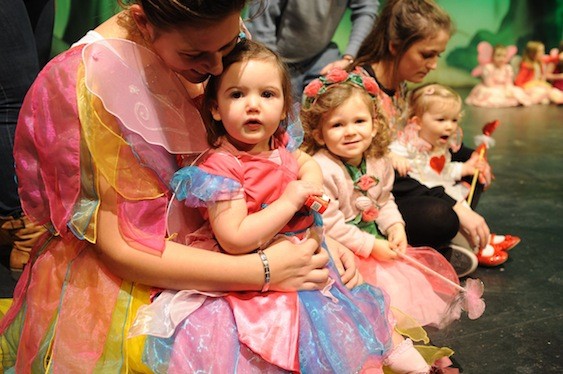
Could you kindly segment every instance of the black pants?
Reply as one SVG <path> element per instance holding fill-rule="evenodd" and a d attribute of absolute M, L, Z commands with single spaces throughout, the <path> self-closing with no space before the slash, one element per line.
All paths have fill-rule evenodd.
<path fill-rule="evenodd" d="M 397 204 L 400 211 L 406 224 L 406 231 L 408 243 L 413 246 L 429 246 L 436 249 L 439 249 L 445 246 L 454 238 L 458 231 L 460 225 L 459 218 L 450 205 L 443 200 L 439 198 L 427 196 L 416 196 L 397 199 Z"/>
<path fill-rule="evenodd" d="M 48 61 L 53 32 L 54 12 L 54 0 L 0 0 L 0 216 L 19 216 L 21 208 L 17 191 L 13 155 L 14 135 L 18 116 L 25 94 L 36 77 L 43 65 Z"/>

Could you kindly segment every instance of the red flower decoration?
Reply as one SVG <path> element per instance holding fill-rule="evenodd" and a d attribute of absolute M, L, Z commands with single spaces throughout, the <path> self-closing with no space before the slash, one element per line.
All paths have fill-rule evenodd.
<path fill-rule="evenodd" d="M 326 79 L 331 83 L 337 83 L 345 81 L 348 77 L 348 72 L 342 69 L 336 68 L 330 70 L 328 74 L 326 75 Z"/>
<path fill-rule="evenodd" d="M 316 97 L 319 91 L 323 86 L 323 83 L 318 79 L 316 79 L 312 81 L 305 87 L 304 92 L 304 94 L 308 97 L 312 98 Z"/>
<path fill-rule="evenodd" d="M 379 210 L 374 206 L 372 206 L 366 209 L 367 210 L 362 211 L 362 219 L 364 222 L 368 222 L 373 221 L 377 218 L 379 214 Z"/>
<path fill-rule="evenodd" d="M 374 176 L 363 175 L 358 181 L 356 184 L 359 189 L 363 191 L 367 191 L 368 190 L 372 187 L 377 185 L 379 181 L 379 180 L 373 177 Z"/>
<path fill-rule="evenodd" d="M 363 78 L 362 76 L 362 81 L 365 88 L 371 95 L 377 95 L 379 92 L 379 87 L 373 78 L 365 76 Z"/>

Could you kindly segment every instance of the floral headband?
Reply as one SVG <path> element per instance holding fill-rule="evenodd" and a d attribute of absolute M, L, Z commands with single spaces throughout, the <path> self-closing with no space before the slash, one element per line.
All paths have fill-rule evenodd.
<path fill-rule="evenodd" d="M 359 87 L 363 89 L 374 99 L 379 92 L 379 87 L 375 80 L 371 77 L 357 69 L 349 73 L 341 68 L 334 68 L 325 75 L 315 79 L 306 86 L 303 92 L 303 99 L 302 103 L 304 108 L 308 108 L 313 105 L 317 98 L 326 92 L 332 85 L 339 84 L 351 84 Z"/>

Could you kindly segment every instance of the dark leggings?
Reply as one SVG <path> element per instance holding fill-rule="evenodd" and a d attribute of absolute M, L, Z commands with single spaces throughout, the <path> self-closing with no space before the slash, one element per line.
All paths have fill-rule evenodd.
<path fill-rule="evenodd" d="M 21 212 L 14 167 L 13 150 L 15 129 L 20 108 L 25 95 L 30 86 L 43 65 L 48 60 L 51 42 L 54 16 L 54 0 L 0 0 L 0 215 L 17 217 Z"/>
<path fill-rule="evenodd" d="M 452 206 L 447 203 L 442 199 L 428 196 L 417 196 L 413 197 L 402 198 L 396 202 L 406 224 L 406 233 L 409 244 L 413 246 L 429 246 L 436 249 L 440 249 L 448 244 L 458 232 L 460 223 L 457 214 L 453 211 Z"/>

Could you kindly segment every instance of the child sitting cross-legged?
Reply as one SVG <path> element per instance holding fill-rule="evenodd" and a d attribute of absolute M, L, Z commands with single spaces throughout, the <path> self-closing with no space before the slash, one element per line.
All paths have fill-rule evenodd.
<path fill-rule="evenodd" d="M 451 162 L 451 150 L 455 151 L 461 143 L 461 130 L 459 123 L 462 113 L 462 105 L 460 96 L 450 88 L 437 84 L 422 85 L 412 92 L 409 101 L 409 119 L 405 128 L 399 133 L 398 139 L 391 144 L 392 151 L 408 159 L 409 163 L 408 175 L 429 188 L 443 188 L 450 197 L 455 200 L 454 210 L 460 218 L 460 222 L 473 219 L 482 221 L 482 229 L 480 235 L 485 239 L 483 243 L 477 238 L 469 238 L 463 228 L 454 240 L 456 248 L 461 247 L 476 253 L 479 264 L 485 266 L 497 266 L 503 264 L 508 258 L 508 251 L 521 241 L 518 237 L 510 235 L 492 235 L 484 219 L 472 210 L 466 201 L 470 189 L 468 185 L 460 180 L 463 176 L 473 175 L 476 169 L 481 171 L 484 162 L 476 152 L 467 162 Z"/>

